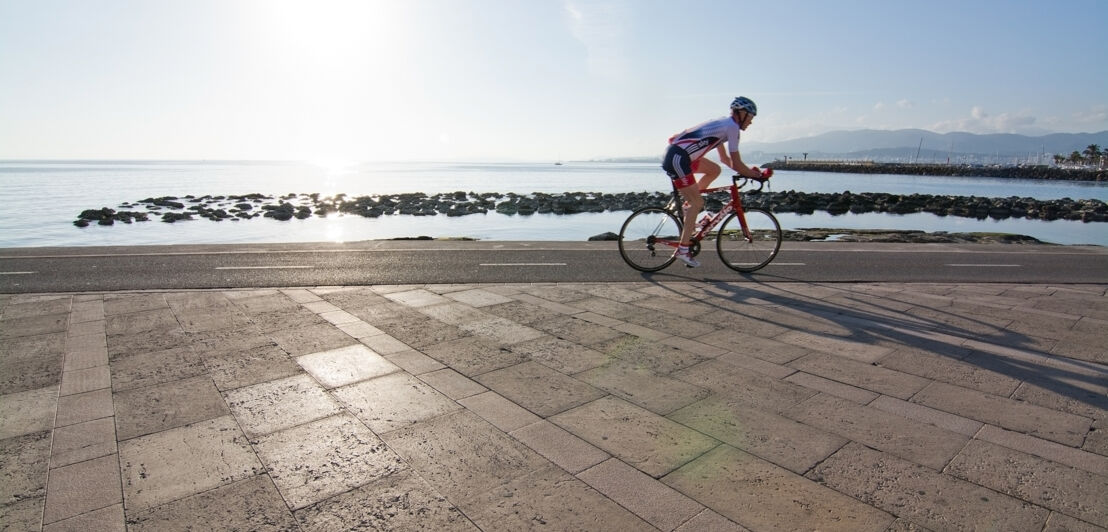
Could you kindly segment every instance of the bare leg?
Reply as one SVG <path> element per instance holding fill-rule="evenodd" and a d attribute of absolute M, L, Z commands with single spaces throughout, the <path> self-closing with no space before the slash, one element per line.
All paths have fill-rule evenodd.
<path fill-rule="evenodd" d="M 721 167 L 714 162 L 706 158 L 699 159 L 697 171 L 705 174 L 699 181 L 699 190 L 702 191 L 710 187 L 711 183 L 721 174 Z"/>
<path fill-rule="evenodd" d="M 695 227 L 696 218 L 703 206 L 704 201 L 700 193 L 700 187 L 695 183 L 679 189 L 678 190 L 683 199 L 689 204 L 689 208 L 685 211 L 680 242 L 681 246 L 687 246 L 691 244 L 691 236 Z"/>

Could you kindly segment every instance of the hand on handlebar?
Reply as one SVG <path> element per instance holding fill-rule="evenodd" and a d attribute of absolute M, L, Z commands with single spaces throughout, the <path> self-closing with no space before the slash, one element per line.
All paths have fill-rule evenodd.
<path fill-rule="evenodd" d="M 750 168 L 760 174 L 759 178 L 755 178 L 753 179 L 764 180 L 769 179 L 773 174 L 773 168 L 762 169 L 756 166 Z"/>
<path fill-rule="evenodd" d="M 750 170 L 758 172 L 758 177 L 746 177 L 750 180 L 761 181 L 765 181 L 769 178 L 773 176 L 773 168 L 766 168 L 766 170 L 763 170 L 757 166 L 751 166 Z"/>

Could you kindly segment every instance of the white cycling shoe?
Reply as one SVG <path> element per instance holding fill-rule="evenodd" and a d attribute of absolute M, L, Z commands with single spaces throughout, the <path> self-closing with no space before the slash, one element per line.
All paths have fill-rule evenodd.
<path fill-rule="evenodd" d="M 686 266 L 692 268 L 699 267 L 701 264 L 691 256 L 687 250 L 683 252 L 680 250 L 674 253 L 674 257 L 686 263 Z"/>

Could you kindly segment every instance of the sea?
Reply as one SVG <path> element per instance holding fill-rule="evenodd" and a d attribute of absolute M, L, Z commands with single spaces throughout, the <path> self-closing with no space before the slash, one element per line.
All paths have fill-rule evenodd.
<path fill-rule="evenodd" d="M 421 192 L 431 194 L 460 191 L 481 193 L 646 192 L 670 190 L 668 180 L 657 163 L 580 162 L 496 163 L 458 162 L 321 163 L 240 161 L 48 161 L 0 160 L 0 248 L 89 246 L 311 242 L 340 242 L 413 237 L 460 238 L 499 241 L 581 241 L 606 232 L 617 233 L 629 212 L 511 215 L 492 212 L 458 217 L 396 215 L 368 218 L 350 214 L 281 221 L 265 218 L 218 222 L 202 219 L 165 223 L 152 216 L 151 221 L 80 228 L 72 223 L 84 209 L 134 210 L 120 205 L 153 197 L 263 194 L 275 196 L 307 194 L 360 196 Z M 770 182 L 770 190 L 830 193 L 843 191 L 995 197 L 1029 197 L 1042 200 L 1066 198 L 1108 200 L 1108 183 L 1008 179 L 779 171 Z M 809 215 L 778 213 L 783 228 L 889 229 L 958 232 L 995 232 L 1028 235 L 1049 243 L 1108 245 L 1108 224 L 1017 219 L 1000 220 L 941 217 L 925 213 L 901 215 L 879 213 L 831 215 L 819 212 Z"/>

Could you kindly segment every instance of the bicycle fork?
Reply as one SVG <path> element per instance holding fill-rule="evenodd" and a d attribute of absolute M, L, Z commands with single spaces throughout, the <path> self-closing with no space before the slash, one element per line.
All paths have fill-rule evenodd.
<path fill-rule="evenodd" d="M 745 213 L 741 206 L 736 206 L 736 214 L 740 222 L 740 226 L 743 233 L 743 236 L 747 243 L 753 243 L 753 236 L 750 230 L 745 217 Z"/>

